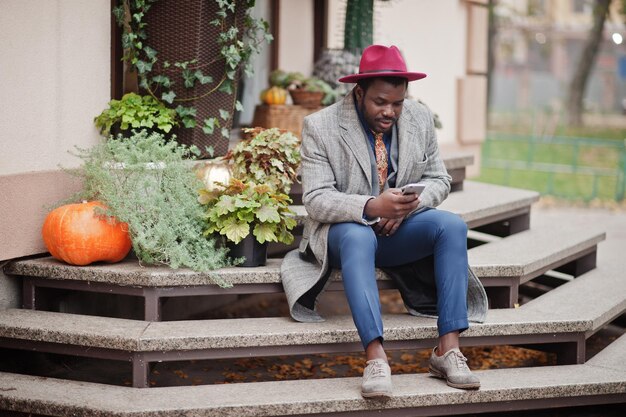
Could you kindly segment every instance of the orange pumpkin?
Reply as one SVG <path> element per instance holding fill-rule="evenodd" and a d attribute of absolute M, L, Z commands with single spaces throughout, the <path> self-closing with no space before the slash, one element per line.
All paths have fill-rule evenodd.
<path fill-rule="evenodd" d="M 261 99 L 265 104 L 272 105 L 280 105 L 285 104 L 287 97 L 287 90 L 280 87 L 274 86 L 265 90 L 261 94 Z"/>
<path fill-rule="evenodd" d="M 87 265 L 94 262 L 101 261 L 112 263 L 120 261 L 125 258 L 131 248 L 131 242 L 128 231 L 128 225 L 95 213 L 95 207 L 106 208 L 102 203 L 96 201 L 65 205 L 50 212 L 45 219 L 42 230 L 42 236 L 47 249 L 53 257 L 73 265 Z"/>

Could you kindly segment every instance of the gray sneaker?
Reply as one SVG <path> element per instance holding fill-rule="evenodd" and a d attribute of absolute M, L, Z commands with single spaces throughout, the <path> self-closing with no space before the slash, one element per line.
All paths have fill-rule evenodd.
<path fill-rule="evenodd" d="M 429 373 L 435 377 L 445 379 L 448 385 L 455 388 L 466 389 L 477 389 L 481 386 L 478 378 L 472 374 L 466 363 L 467 360 L 459 349 L 451 349 L 442 356 L 437 356 L 435 347 L 432 353 L 430 359 Z"/>
<path fill-rule="evenodd" d="M 364 371 L 361 390 L 362 396 L 366 398 L 377 397 L 391 397 L 392 393 L 391 370 L 388 364 L 382 359 L 374 359 L 366 362 L 366 367 Z"/>

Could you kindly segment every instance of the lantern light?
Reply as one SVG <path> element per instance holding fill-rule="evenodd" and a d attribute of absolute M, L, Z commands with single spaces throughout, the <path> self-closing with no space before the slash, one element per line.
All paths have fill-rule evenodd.
<path fill-rule="evenodd" d="M 221 158 L 216 159 L 200 163 L 196 167 L 196 173 L 198 177 L 203 183 L 207 191 L 212 191 L 216 188 L 216 183 L 228 184 L 232 175 L 229 164 Z"/>

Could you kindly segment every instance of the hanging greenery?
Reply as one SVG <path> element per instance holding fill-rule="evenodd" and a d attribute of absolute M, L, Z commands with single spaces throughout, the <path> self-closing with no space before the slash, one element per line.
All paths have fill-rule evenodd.
<path fill-rule="evenodd" d="M 198 111 L 193 105 L 193 101 L 219 91 L 232 95 L 235 110 L 242 111 L 242 104 L 235 98 L 236 82 L 241 69 L 248 76 L 252 74 L 250 59 L 253 55 L 259 53 L 262 45 L 272 40 L 267 21 L 250 16 L 255 0 L 213 0 L 217 6 L 215 17 L 208 24 L 220 29 L 215 41 L 219 54 L 207 62 L 200 62 L 196 59 L 178 62 L 171 62 L 159 59 L 159 52 L 150 43 L 148 39 L 146 17 L 157 0 L 118 0 L 118 5 L 112 10 L 119 26 L 123 29 L 122 37 L 123 59 L 138 76 L 139 86 L 149 94 L 175 110 L 185 128 L 194 128 L 199 123 L 204 133 L 210 135 L 217 129 L 221 129 L 222 136 L 229 137 L 229 127 L 233 114 L 232 108 L 220 108 L 213 114 L 200 120 L 196 120 Z M 198 84 L 207 86 L 197 97 L 178 97 L 175 88 L 180 89 L 180 83 L 186 89 L 192 89 Z M 205 73 L 207 67 L 217 62 L 223 62 L 223 72 L 218 78 Z M 234 18 L 241 7 L 245 9 L 243 20 Z M 168 75 L 172 70 L 176 74 Z"/>

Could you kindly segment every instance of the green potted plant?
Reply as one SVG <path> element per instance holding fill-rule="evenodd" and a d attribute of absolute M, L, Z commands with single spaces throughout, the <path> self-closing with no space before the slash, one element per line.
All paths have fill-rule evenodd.
<path fill-rule="evenodd" d="M 258 185 L 251 181 L 245 182 L 235 178 L 231 178 L 228 184 L 223 184 L 212 191 L 200 190 L 199 200 L 205 207 L 205 235 L 210 236 L 214 234 L 218 234 L 225 237 L 232 257 L 246 259 L 239 266 L 257 266 L 265 264 L 267 256 L 267 242 L 280 242 L 288 245 L 293 242 L 294 236 L 290 231 L 296 226 L 295 213 L 288 208 L 292 200 L 285 194 L 278 192 L 272 187 L 266 184 Z"/>
<path fill-rule="evenodd" d="M 313 76 L 306 78 L 300 82 L 294 82 L 288 89 L 292 97 L 292 99 L 301 92 L 314 93 L 316 97 L 321 94 L 321 105 L 328 105 L 333 103 L 338 99 L 338 94 L 336 90 L 332 88 L 329 84 L 319 78 Z"/>
<path fill-rule="evenodd" d="M 178 119 L 175 110 L 168 108 L 161 102 L 152 96 L 148 95 L 143 96 L 133 93 L 126 93 L 120 101 L 114 99 L 109 102 L 107 107 L 101 114 L 94 118 L 94 122 L 96 126 L 105 137 L 119 133 L 126 134 L 132 129 L 138 129 L 145 128 L 149 131 L 156 131 L 168 134 L 173 127 L 178 125 Z"/>
<path fill-rule="evenodd" d="M 85 163 L 76 173 L 83 179 L 84 189 L 73 200 L 99 200 L 107 207 L 106 213 L 127 224 L 135 254 L 140 262 L 148 264 L 165 264 L 173 268 L 186 267 L 196 271 L 209 273 L 208 277 L 221 286 L 231 286 L 226 282 L 210 274 L 211 270 L 230 265 L 224 248 L 219 247 L 214 240 L 204 235 L 203 208 L 199 202 L 197 192 L 202 186 L 187 161 L 197 150 L 165 139 L 162 134 L 142 130 L 123 140 L 106 140 L 89 149 L 78 149 L 77 154 Z"/>
<path fill-rule="evenodd" d="M 242 130 L 247 138 L 239 142 L 223 159 L 232 163 L 231 167 L 232 175 L 236 178 L 246 178 L 257 183 L 270 185 L 280 192 L 288 194 L 293 183 L 297 181 L 297 171 L 301 160 L 300 149 L 300 139 L 291 132 L 275 128 L 246 128 Z"/>
<path fill-rule="evenodd" d="M 337 91 L 326 82 L 317 77 L 305 77 L 301 72 L 285 72 L 279 69 L 274 71 L 270 74 L 270 85 L 285 88 L 289 91 L 294 104 L 310 107 L 315 107 L 321 105 L 328 105 L 334 103 L 337 99 L 339 95 Z"/>

